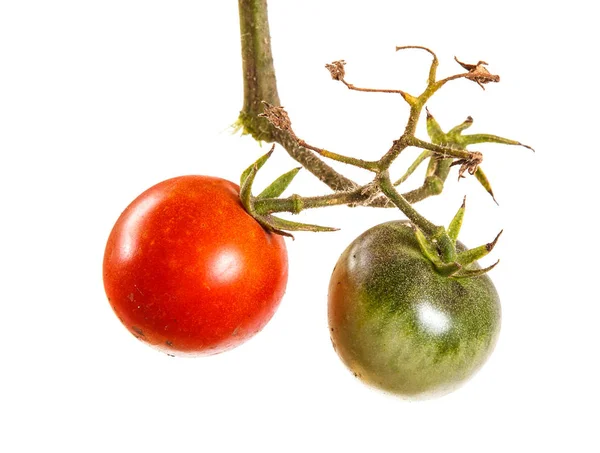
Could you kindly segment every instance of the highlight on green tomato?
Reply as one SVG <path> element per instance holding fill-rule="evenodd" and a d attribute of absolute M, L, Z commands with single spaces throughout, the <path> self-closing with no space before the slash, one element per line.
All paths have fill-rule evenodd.
<path fill-rule="evenodd" d="M 331 276 L 328 299 L 328 313 L 331 339 L 336 352 L 348 368 L 365 383 L 398 396 L 416 398 L 437 396 L 451 392 L 467 380 L 482 366 L 493 350 L 500 330 L 501 312 L 499 297 L 493 284 L 486 274 L 465 278 L 448 277 L 438 273 L 430 260 L 425 257 L 410 225 L 402 221 L 392 221 L 371 228 L 354 240 L 341 255 Z M 458 241 L 456 250 L 461 251 L 466 248 Z M 475 263 L 470 268 L 479 268 Z"/>
<path fill-rule="evenodd" d="M 274 314 L 285 291 L 288 273 L 287 251 L 282 237 L 267 231 L 245 211 L 240 201 L 239 188 L 236 184 L 216 177 L 190 175 L 173 178 L 162 182 L 145 191 L 128 206 L 116 222 L 107 242 L 103 265 L 104 288 L 109 301 L 115 313 L 128 330 L 140 340 L 171 355 L 201 355 L 216 354 L 240 345 L 261 330 Z"/>

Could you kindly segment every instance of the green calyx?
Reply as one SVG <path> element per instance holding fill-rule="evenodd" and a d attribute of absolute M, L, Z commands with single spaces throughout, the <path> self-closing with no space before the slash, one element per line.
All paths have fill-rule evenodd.
<path fill-rule="evenodd" d="M 271 212 L 267 209 L 262 208 L 256 203 L 257 199 L 262 201 L 278 197 L 286 190 L 300 170 L 301 168 L 295 168 L 285 173 L 277 178 L 270 184 L 255 198 L 252 194 L 252 190 L 256 175 L 273 153 L 275 146 L 274 144 L 270 151 L 262 156 L 244 171 L 240 178 L 240 199 L 247 212 L 254 217 L 257 222 L 266 229 L 274 233 L 293 238 L 293 235 L 287 231 L 306 231 L 321 232 L 336 231 L 338 228 L 326 227 L 296 222 L 273 216 Z M 291 212 L 297 215 L 303 208 L 303 203 L 301 197 L 294 195 L 291 198 L 293 207 Z M 268 206 L 264 202 L 262 206 Z"/>
<path fill-rule="evenodd" d="M 489 194 L 497 204 L 490 182 L 480 165 L 481 159 L 478 152 L 460 159 L 455 156 L 434 153 L 429 150 L 424 150 L 407 170 L 403 176 L 394 183 L 395 186 L 402 184 L 424 161 L 429 160 L 424 186 L 431 195 L 439 195 L 443 190 L 444 184 L 453 166 L 460 166 L 459 173 L 459 179 L 463 178 L 465 173 L 473 174 L 476 179 Z M 490 134 L 474 134 L 464 135 L 463 132 L 473 125 L 473 118 L 469 116 L 465 121 L 445 133 L 440 125 L 426 107 L 426 128 L 432 144 L 442 146 L 457 153 L 462 151 L 466 152 L 469 145 L 485 143 L 493 143 L 522 146 L 534 150 L 529 146 L 517 141 Z"/>
<path fill-rule="evenodd" d="M 437 271 L 442 275 L 455 278 L 474 277 L 484 274 L 496 266 L 498 262 L 486 268 L 479 268 L 475 263 L 490 253 L 499 239 L 501 231 L 492 242 L 468 250 L 458 251 L 456 247 L 459 232 L 464 218 L 465 204 L 463 199 L 463 203 L 450 223 L 447 229 L 442 228 L 435 234 L 426 234 L 413 224 L 417 240 L 423 253 L 432 263 Z M 396 181 L 395 185 L 401 184 L 411 175 L 422 162 L 429 160 L 428 167 L 426 172 L 425 183 L 431 194 L 438 194 L 442 192 L 444 183 L 447 178 L 452 167 L 460 164 L 459 179 L 467 172 L 473 176 L 490 195 L 497 204 L 490 182 L 480 166 L 480 161 L 472 158 L 457 159 L 453 157 L 447 157 L 424 150 L 409 168 L 403 177 Z M 465 135 L 464 132 L 473 125 L 473 118 L 469 116 L 466 120 L 445 133 L 437 121 L 426 108 L 426 121 L 427 131 L 432 143 L 453 149 L 467 151 L 467 146 L 482 143 L 495 143 L 522 146 L 533 150 L 532 148 L 517 141 L 489 134 L 473 134 Z"/>
<path fill-rule="evenodd" d="M 427 108 L 426 110 L 427 117 L 426 119 L 427 131 L 433 144 L 443 145 L 459 150 L 467 150 L 467 146 L 476 144 L 487 143 L 492 143 L 521 146 L 532 150 L 534 149 L 529 146 L 517 141 L 490 134 L 464 134 L 462 133 L 473 125 L 473 118 L 470 116 L 464 121 L 447 132 L 444 132 L 439 124 Z M 427 172 L 427 178 L 430 179 L 437 177 L 438 184 L 445 181 L 452 166 L 460 165 L 459 174 L 459 179 L 462 178 L 465 172 L 475 176 L 476 179 L 497 204 L 490 182 L 479 164 L 477 160 L 447 158 L 436 155 L 430 157 L 430 160 Z M 416 162 L 421 163 L 423 160 L 420 155 Z M 441 192 L 443 185 L 439 190 Z"/>
<path fill-rule="evenodd" d="M 440 227 L 440 232 L 433 237 L 428 237 L 417 227 L 413 224 L 415 236 L 423 254 L 433 265 L 437 272 L 441 275 L 454 278 L 461 278 L 474 277 L 485 274 L 496 266 L 499 261 L 485 268 L 481 268 L 475 265 L 478 260 L 488 255 L 494 248 L 502 232 L 502 230 L 492 242 L 468 250 L 461 250 L 457 249 L 458 237 L 465 213 L 465 199 L 447 228 Z"/>

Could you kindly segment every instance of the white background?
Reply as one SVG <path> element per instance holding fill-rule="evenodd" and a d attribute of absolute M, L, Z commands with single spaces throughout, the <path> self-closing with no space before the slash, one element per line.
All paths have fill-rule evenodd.
<path fill-rule="evenodd" d="M 345 369 L 330 346 L 326 321 L 326 291 L 331 270 L 345 246 L 366 228 L 400 216 L 399 211 L 339 208 L 301 214 L 300 219 L 343 228 L 334 234 L 297 234 L 295 242 L 288 241 L 291 277 L 283 304 L 267 327 L 250 342 L 226 354 L 200 359 L 172 359 L 136 341 L 118 322 L 104 296 L 101 271 L 104 243 L 115 220 L 128 203 L 146 188 L 166 178 L 191 173 L 215 175 L 236 181 L 240 172 L 268 148 L 229 132 L 243 101 L 237 8 L 235 1 L 57 1 L 4 0 L 0 5 L 0 350 L 0 450 L 4 452 L 139 452 L 438 451 L 598 451 L 598 342 L 598 251 L 597 121 L 598 93 L 597 26 L 590 2 L 479 1 L 372 2 L 273 0 L 270 6 L 273 48 L 281 97 L 300 136 L 315 145 L 362 158 L 378 158 L 401 133 L 408 110 L 397 96 L 351 92 L 331 80 L 323 64 L 345 58 L 348 81 L 364 86 L 400 88 L 417 94 L 426 78 L 430 57 L 417 51 L 393 52 L 396 45 L 418 44 L 431 47 L 440 55 L 440 77 L 460 71 L 452 57 L 475 63 L 484 59 L 503 81 L 484 90 L 464 80 L 449 85 L 428 104 L 443 127 L 450 128 L 471 115 L 476 119 L 471 131 L 500 134 L 532 145 L 537 152 L 497 145 L 480 146 L 500 207 L 496 206 L 472 178 L 458 183 L 452 175 L 444 195 L 417 205 L 421 212 L 437 223 L 446 223 L 468 193 L 468 207 L 461 240 L 471 246 L 489 241 L 502 227 L 506 231 L 488 263 L 500 257 L 501 263 L 491 274 L 503 301 L 503 329 L 496 351 L 481 372 L 461 389 L 440 399 L 406 402 L 365 387 Z M 280 147 L 257 181 L 262 184 L 296 165 Z M 327 193 L 327 189 L 308 174 L 300 173 L 291 190 L 303 194 Z M 418 152 L 414 149 L 399 160 L 396 175 Z M 338 167 L 364 183 L 368 175 Z"/>

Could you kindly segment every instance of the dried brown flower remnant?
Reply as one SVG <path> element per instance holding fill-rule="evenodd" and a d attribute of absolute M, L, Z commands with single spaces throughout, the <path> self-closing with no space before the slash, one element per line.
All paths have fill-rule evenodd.
<path fill-rule="evenodd" d="M 345 76 L 345 72 L 344 65 L 347 63 L 343 60 L 333 61 L 331 64 L 326 64 L 325 66 L 329 71 L 333 80 L 342 81 Z"/>
<path fill-rule="evenodd" d="M 285 110 L 283 106 L 274 106 L 268 103 L 263 101 L 264 108 L 264 112 L 258 115 L 259 117 L 263 117 L 267 119 L 274 127 L 283 131 L 292 132 L 291 123 L 289 116 Z"/>
<path fill-rule="evenodd" d="M 460 165 L 459 172 L 459 179 L 464 178 L 464 173 L 467 172 L 471 175 L 474 175 L 483 160 L 483 155 L 479 152 L 472 152 L 470 158 L 466 159 L 459 159 L 454 161 L 450 166 Z"/>
<path fill-rule="evenodd" d="M 460 61 L 455 57 L 455 61 L 468 71 L 468 74 L 464 77 L 475 82 L 483 88 L 481 89 L 485 89 L 483 85 L 484 84 L 492 82 L 496 83 L 500 81 L 500 76 L 491 74 L 485 67 L 488 64 L 484 61 L 480 61 L 476 64 L 470 64 L 464 63 Z"/>

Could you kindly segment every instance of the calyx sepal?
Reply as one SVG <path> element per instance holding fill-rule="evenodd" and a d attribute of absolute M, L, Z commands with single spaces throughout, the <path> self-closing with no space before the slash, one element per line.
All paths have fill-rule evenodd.
<path fill-rule="evenodd" d="M 467 150 L 467 146 L 484 143 L 492 143 L 521 146 L 534 151 L 531 147 L 518 141 L 490 134 L 463 134 L 463 132 L 472 126 L 474 119 L 470 116 L 464 121 L 447 132 L 443 131 L 440 125 L 426 107 L 426 119 L 427 131 L 432 143 L 438 145 L 442 145 L 460 150 Z M 480 165 L 482 160 L 481 153 L 473 152 L 471 158 L 457 159 L 435 155 L 430 156 L 430 161 L 427 173 L 427 178 L 437 177 L 443 183 L 447 178 L 450 168 L 454 166 L 460 166 L 458 175 L 459 181 L 467 173 L 474 176 L 481 185 L 490 195 L 496 204 L 498 204 L 490 182 Z M 428 157 L 421 155 L 413 165 L 418 165 Z M 412 174 L 415 168 L 410 168 Z M 407 178 L 407 174 L 402 181 Z"/>
<path fill-rule="evenodd" d="M 339 228 L 328 227 L 291 221 L 277 217 L 268 212 L 260 212 L 256 209 L 255 200 L 260 199 L 275 198 L 281 195 L 287 189 L 301 168 L 296 168 L 282 175 L 276 179 L 255 198 L 252 194 L 252 189 L 257 174 L 273 153 L 275 146 L 274 144 L 270 151 L 262 156 L 245 170 L 242 174 L 240 178 L 241 185 L 240 190 L 240 200 L 245 209 L 263 228 L 276 234 L 294 238 L 288 231 L 301 231 L 324 232 L 337 231 Z M 301 197 L 295 196 L 291 196 L 297 198 L 298 202 L 294 204 L 295 208 L 293 213 L 298 214 L 302 209 Z"/>
<path fill-rule="evenodd" d="M 463 199 L 463 203 L 451 221 L 447 229 L 441 228 L 444 230 L 437 236 L 440 238 L 445 237 L 449 239 L 453 250 L 444 254 L 441 248 L 442 243 L 439 239 L 427 237 L 416 225 L 411 224 L 417 241 L 422 253 L 433 265 L 439 274 L 447 277 L 458 278 L 467 278 L 476 277 L 484 274 L 492 269 L 498 264 L 499 260 L 492 265 L 484 268 L 480 268 L 472 266 L 480 259 L 488 255 L 494 248 L 502 232 L 498 233 L 494 240 L 486 244 L 473 248 L 459 251 L 456 246 L 459 232 L 462 225 L 465 211 L 465 199 Z"/>

